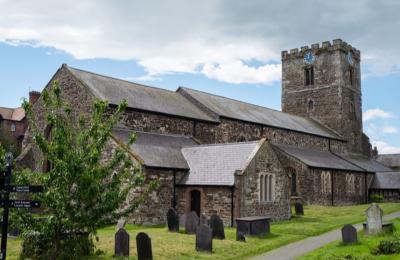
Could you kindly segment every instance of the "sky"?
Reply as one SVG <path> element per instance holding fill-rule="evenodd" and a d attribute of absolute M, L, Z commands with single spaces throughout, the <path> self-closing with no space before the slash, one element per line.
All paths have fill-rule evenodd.
<path fill-rule="evenodd" d="M 0 0 L 0 107 L 18 107 L 31 89 L 41 91 L 62 64 L 152 86 L 176 90 L 180 85 L 280 110 L 281 102 L 281 51 L 339 38 L 344 40 L 361 51 L 362 61 L 363 121 L 364 131 L 381 153 L 400 153 L 400 52 L 398 48 L 400 40 L 400 1 L 354 0 L 350 1 L 288 0 L 275 1 L 255 0 L 205 0 L 201 1 L 169 0 L 124 1 L 82 0 L 56 1 Z"/>

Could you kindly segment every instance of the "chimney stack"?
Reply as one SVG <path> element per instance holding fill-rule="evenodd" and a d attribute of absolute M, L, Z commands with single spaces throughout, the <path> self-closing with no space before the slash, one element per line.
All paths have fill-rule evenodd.
<path fill-rule="evenodd" d="M 30 91 L 29 94 L 29 103 L 33 105 L 39 98 L 41 94 L 41 93 L 37 91 Z"/>

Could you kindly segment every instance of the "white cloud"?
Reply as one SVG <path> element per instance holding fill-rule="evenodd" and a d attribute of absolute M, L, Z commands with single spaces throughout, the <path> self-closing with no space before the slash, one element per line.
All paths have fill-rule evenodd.
<path fill-rule="evenodd" d="M 202 73 L 208 77 L 217 80 L 235 84 L 246 83 L 254 83 L 269 84 L 279 80 L 281 77 L 281 64 L 269 64 L 257 67 L 251 67 L 238 60 L 230 63 L 221 64 L 217 65 L 211 64 L 206 64 L 202 69 Z"/>
<path fill-rule="evenodd" d="M 386 119 L 390 118 L 394 118 L 394 116 L 392 113 L 384 111 L 384 110 L 377 108 L 373 109 L 370 109 L 364 112 L 363 115 L 363 121 L 367 121 L 372 120 L 378 118 L 382 118 Z"/>
<path fill-rule="evenodd" d="M 398 129 L 396 127 L 390 126 L 384 126 L 382 130 L 384 134 L 385 133 L 390 134 L 398 133 Z"/>
<path fill-rule="evenodd" d="M 308 1 L 304 2 L 293 0 L 272 1 L 256 0 L 251 1 L 219 0 L 190 1 L 180 0 L 158 1 L 153 0 L 143 1 L 107 1 L 81 0 L 59 1 L 43 0 L 39 2 L 27 0 L 10 1 L 0 0 L 0 41 L 13 45 L 28 44 L 34 46 L 49 46 L 66 52 L 79 59 L 100 58 L 135 60 L 147 70 L 147 79 L 153 79 L 161 75 L 180 72 L 197 73 L 223 81 L 269 84 L 280 79 L 276 63 L 280 61 L 280 51 L 341 37 L 362 51 L 365 68 L 365 75 L 391 73 L 399 70 L 400 53 L 397 44 L 400 40 L 400 34 L 392 32 L 398 31 L 400 2 L 393 0 L 378 2 L 371 0 Z M 304 33 L 304 28 L 313 28 L 308 31 L 313 33 Z M 252 61 L 256 61 L 257 66 L 248 66 Z M 229 68 L 236 72 L 228 72 Z"/>
<path fill-rule="evenodd" d="M 383 141 L 374 141 L 373 140 L 372 145 L 377 147 L 378 149 L 379 154 L 385 154 L 400 153 L 400 147 L 398 147 L 392 146 L 387 143 Z"/>

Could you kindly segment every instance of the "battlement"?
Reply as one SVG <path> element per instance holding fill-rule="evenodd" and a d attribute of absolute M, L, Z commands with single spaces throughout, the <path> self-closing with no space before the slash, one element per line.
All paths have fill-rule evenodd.
<path fill-rule="evenodd" d="M 320 52 L 327 51 L 332 51 L 341 50 L 347 53 L 347 52 L 351 51 L 353 55 L 353 56 L 356 60 L 360 60 L 360 51 L 346 42 L 340 39 L 336 39 L 331 42 L 329 41 L 322 42 L 322 44 L 316 43 L 311 45 L 311 47 L 307 46 L 304 46 L 299 49 L 300 48 L 296 48 L 289 50 L 291 51 L 285 50 L 281 52 L 281 56 L 282 60 L 293 58 L 299 58 L 303 57 L 304 53 L 308 51 L 311 51 L 317 54 Z"/>

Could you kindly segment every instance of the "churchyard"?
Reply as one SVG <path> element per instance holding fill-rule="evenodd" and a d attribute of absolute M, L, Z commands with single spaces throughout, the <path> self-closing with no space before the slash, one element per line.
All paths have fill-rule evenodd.
<path fill-rule="evenodd" d="M 244 259 L 248 257 L 260 254 L 295 241 L 301 240 L 311 236 L 315 236 L 337 228 L 341 228 L 346 224 L 360 223 L 366 220 L 365 211 L 370 205 L 343 206 L 332 207 L 326 206 L 309 205 L 304 207 L 304 216 L 294 216 L 291 220 L 276 222 L 272 222 L 270 228 L 271 234 L 264 236 L 245 236 L 246 242 L 240 242 L 236 240 L 236 228 L 225 227 L 224 231 L 225 239 L 214 238 L 212 241 L 212 253 L 196 251 L 196 235 L 192 234 L 185 234 L 185 227 L 180 227 L 179 232 L 169 232 L 167 226 L 157 226 L 149 227 L 127 224 L 125 228 L 130 237 L 129 249 L 130 253 L 130 259 L 137 259 L 136 236 L 141 232 L 147 233 L 151 240 L 152 248 L 152 252 L 154 259 Z M 114 242 L 116 230 L 116 225 L 111 225 L 98 230 L 99 239 L 96 243 L 97 248 L 104 253 L 88 259 L 113 259 L 114 251 Z M 379 238 L 377 237 L 365 238 L 359 234 L 360 243 L 346 247 L 342 247 L 336 242 L 328 246 L 328 249 L 337 250 L 365 250 Z M 8 251 L 8 259 L 18 259 L 19 252 L 21 247 L 19 238 L 9 240 Z M 396 203 L 382 203 L 378 205 L 383 209 L 384 214 L 400 211 L 400 204 Z M 396 220 L 394 225 L 399 226 L 400 221 Z M 320 255 L 321 250 L 314 253 Z"/>

